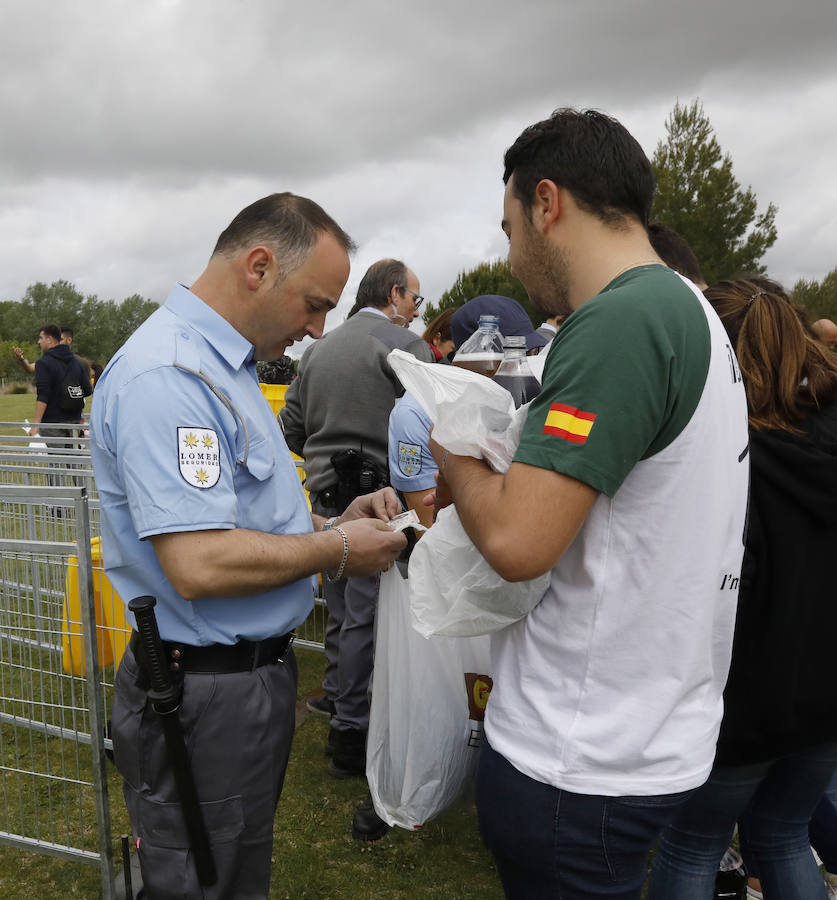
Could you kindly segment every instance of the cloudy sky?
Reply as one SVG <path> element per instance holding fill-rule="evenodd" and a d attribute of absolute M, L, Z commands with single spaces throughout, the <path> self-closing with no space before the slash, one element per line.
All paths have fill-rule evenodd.
<path fill-rule="evenodd" d="M 187 283 L 200 273 L 218 234 L 240 208 L 271 191 L 292 190 L 319 201 L 360 244 L 345 293 L 329 324 L 339 324 L 367 265 L 382 256 L 402 257 L 419 275 L 423 293 L 432 300 L 449 287 L 460 270 L 507 251 L 500 229 L 503 152 L 524 127 L 563 105 L 601 108 L 621 119 L 651 156 L 674 104 L 699 97 L 740 182 L 756 191 L 761 212 L 770 200 L 778 205 L 778 240 L 765 259 L 772 275 L 790 286 L 799 277 L 820 279 L 837 264 L 837 4 L 832 0 L 701 0 L 517 0 L 357 0 L 353 2 L 264 0 L 143 0 L 4 0 L 0 9 L 0 300 L 17 299 L 33 281 L 71 280 L 81 292 L 119 300 L 135 292 L 162 303 L 175 279 Z"/>

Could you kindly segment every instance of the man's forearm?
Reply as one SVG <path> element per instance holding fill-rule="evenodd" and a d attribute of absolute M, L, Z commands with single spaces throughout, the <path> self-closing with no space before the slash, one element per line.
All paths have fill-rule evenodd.
<path fill-rule="evenodd" d="M 185 600 L 193 600 L 203 597 L 250 595 L 276 588 L 315 574 L 321 570 L 333 570 L 339 566 L 343 555 L 343 539 L 337 531 L 295 535 L 277 535 L 240 528 L 236 529 L 182 532 L 152 536 L 151 540 L 161 566 L 174 587 Z"/>
<path fill-rule="evenodd" d="M 205 597 L 248 595 L 271 590 L 323 571 L 343 571 L 347 574 L 367 575 L 385 569 L 407 543 L 403 535 L 392 532 L 384 523 L 401 509 L 396 494 L 390 487 L 372 494 L 357 498 L 338 519 L 339 530 L 322 531 L 323 517 L 313 516 L 315 530 L 313 534 L 279 535 L 239 528 L 170 533 L 152 536 L 151 540 L 160 565 L 177 592 L 187 601 Z"/>
<path fill-rule="evenodd" d="M 33 420 L 33 424 L 39 425 L 41 423 L 46 410 L 47 404 L 40 401 L 36 401 L 35 412 Z"/>

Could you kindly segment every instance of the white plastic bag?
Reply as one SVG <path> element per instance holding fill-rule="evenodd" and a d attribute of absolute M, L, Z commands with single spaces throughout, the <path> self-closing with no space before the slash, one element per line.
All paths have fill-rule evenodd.
<path fill-rule="evenodd" d="M 404 387 L 417 401 L 434 424 L 433 439 L 452 453 L 485 459 L 495 471 L 504 472 L 508 469 L 517 447 L 526 417 L 526 407 L 516 410 L 509 392 L 489 378 L 461 368 L 421 362 L 405 351 L 393 350 L 388 356 L 388 361 Z"/>
<path fill-rule="evenodd" d="M 549 584 L 549 572 L 529 581 L 510 583 L 500 577 L 474 546 L 464 529 L 454 508 L 450 507 L 440 512 L 435 523 L 416 546 L 409 561 L 412 625 L 421 635 L 466 636 L 486 634 L 508 626 L 528 614 L 542 598 Z M 423 363 L 403 351 L 393 350 L 388 357 L 391 366 L 404 386 L 416 399 L 434 423 L 433 439 L 453 453 L 483 458 L 498 472 L 507 472 L 519 442 L 528 407 L 515 408 L 509 392 L 486 377 L 455 367 Z"/>
<path fill-rule="evenodd" d="M 414 830 L 446 808 L 461 795 L 476 771 L 485 705 L 491 688 L 489 638 L 421 638 L 410 626 L 408 583 L 396 566 L 382 575 L 376 617 L 375 665 L 367 748 L 367 777 L 376 813 L 389 824 Z"/>
<path fill-rule="evenodd" d="M 439 512 L 436 521 L 413 550 L 409 563 L 412 627 L 425 637 L 432 635 L 459 637 L 486 635 L 512 624 L 527 615 L 541 600 L 549 585 L 550 572 L 529 581 L 511 583 L 502 579 L 488 563 L 469 539 L 454 507 L 447 507 Z"/>

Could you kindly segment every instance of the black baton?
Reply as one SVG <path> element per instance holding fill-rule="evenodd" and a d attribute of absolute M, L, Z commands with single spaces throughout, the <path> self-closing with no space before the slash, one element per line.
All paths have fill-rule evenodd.
<path fill-rule="evenodd" d="M 151 685 L 148 696 L 156 713 L 160 716 L 169 760 L 180 799 L 180 803 L 199 881 L 203 885 L 213 885 L 218 878 L 196 791 L 178 715 L 180 704 L 180 691 L 173 683 L 166 661 L 154 611 L 157 600 L 149 595 L 131 599 L 127 607 L 135 616 L 146 673 Z"/>

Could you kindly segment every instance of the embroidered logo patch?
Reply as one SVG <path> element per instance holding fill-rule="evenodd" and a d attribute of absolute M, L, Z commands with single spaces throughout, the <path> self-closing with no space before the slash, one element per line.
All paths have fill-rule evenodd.
<path fill-rule="evenodd" d="M 400 471 L 406 476 L 413 476 L 417 475 L 421 472 L 422 466 L 421 447 L 417 444 L 407 443 L 398 441 L 398 463 Z"/>
<path fill-rule="evenodd" d="M 177 427 L 178 447 L 178 462 L 181 475 L 192 486 L 203 489 L 211 488 L 218 482 L 220 475 L 220 460 L 217 435 L 214 429 L 190 427 Z"/>

